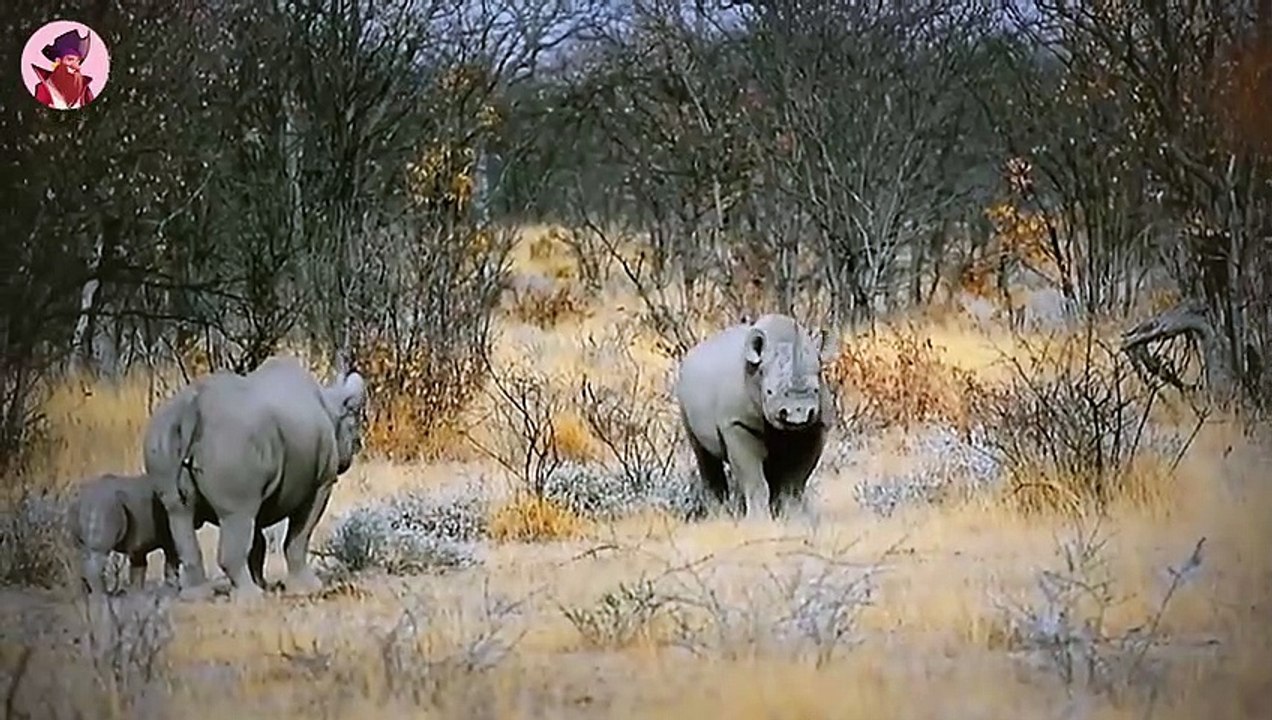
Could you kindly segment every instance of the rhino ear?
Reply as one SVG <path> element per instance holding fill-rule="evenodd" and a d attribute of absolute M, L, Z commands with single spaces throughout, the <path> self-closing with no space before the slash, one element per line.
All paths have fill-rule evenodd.
<path fill-rule="evenodd" d="M 363 407 L 365 400 L 365 383 L 361 375 L 357 372 L 353 372 L 345 377 L 342 383 L 343 391 L 343 404 L 345 409 L 350 410 Z"/>
<path fill-rule="evenodd" d="M 761 361 L 766 338 L 763 330 L 759 328 L 753 327 L 748 332 L 745 344 L 745 358 L 747 363 L 752 366 L 758 366 Z"/>

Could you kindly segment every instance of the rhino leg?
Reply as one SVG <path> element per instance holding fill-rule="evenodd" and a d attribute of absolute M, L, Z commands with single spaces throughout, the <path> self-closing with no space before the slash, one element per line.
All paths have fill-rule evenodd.
<path fill-rule="evenodd" d="M 143 552 L 138 552 L 129 554 L 130 567 L 129 570 L 129 586 L 132 591 L 140 591 L 144 589 L 147 566 L 147 553 Z"/>
<path fill-rule="evenodd" d="M 322 583 L 308 563 L 308 549 L 312 534 L 327 505 L 334 487 L 334 480 L 323 483 L 316 491 L 313 497 L 295 513 L 288 518 L 287 532 L 284 542 L 284 553 L 288 567 L 288 576 L 284 585 L 289 593 L 308 593 L 321 589 Z"/>
<path fill-rule="evenodd" d="M 746 504 L 745 516 L 748 521 L 755 521 L 770 517 L 770 489 L 764 473 L 765 450 L 761 441 L 744 428 L 732 426 L 721 432 L 730 468 Z"/>
<path fill-rule="evenodd" d="M 175 550 L 171 548 L 166 548 L 162 550 L 164 563 L 163 570 L 163 576 L 165 585 L 177 586 L 179 582 L 180 564 L 179 556 Z"/>
<path fill-rule="evenodd" d="M 179 582 L 180 592 L 183 598 L 195 600 L 211 598 L 212 590 L 207 577 L 203 562 L 202 553 L 195 532 L 195 514 L 192 500 L 188 503 L 182 500 L 175 488 L 162 493 L 162 501 L 168 517 L 169 528 L 179 561 Z"/>
<path fill-rule="evenodd" d="M 793 509 L 798 509 L 804 516 L 809 514 L 805 493 L 807 482 L 820 459 L 824 444 L 824 434 L 817 434 L 804 439 L 790 441 L 780 450 L 766 460 L 764 470 L 770 484 L 771 510 L 774 517 L 778 517 Z"/>
<path fill-rule="evenodd" d="M 104 574 L 108 558 L 108 552 L 93 550 L 86 550 L 83 560 L 82 577 L 88 593 L 103 595 L 106 591 L 104 583 Z"/>
<path fill-rule="evenodd" d="M 255 526 L 256 508 L 246 511 L 240 511 L 220 518 L 220 538 L 218 552 L 218 563 L 233 586 L 231 593 L 234 600 L 239 602 L 256 600 L 263 595 L 263 589 L 255 583 L 249 568 L 249 556 L 254 539 L 258 533 Z"/>
<path fill-rule="evenodd" d="M 248 558 L 249 571 L 254 582 L 263 589 L 267 587 L 263 571 L 267 548 L 265 537 L 259 525 L 255 529 L 254 535 Z"/>
<path fill-rule="evenodd" d="M 726 504 L 728 497 L 728 479 L 724 469 L 724 462 L 709 452 L 690 431 L 689 440 L 697 465 L 701 479 L 713 499 L 721 505 Z"/>

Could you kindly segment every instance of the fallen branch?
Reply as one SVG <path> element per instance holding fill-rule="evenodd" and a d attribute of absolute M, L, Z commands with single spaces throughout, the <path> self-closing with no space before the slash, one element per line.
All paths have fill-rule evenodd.
<path fill-rule="evenodd" d="M 1203 341 L 1208 341 L 1213 338 L 1214 332 L 1207 318 L 1205 304 L 1195 300 L 1187 300 L 1159 314 L 1140 323 L 1123 334 L 1122 348 L 1125 350 L 1161 340 L 1167 340 L 1182 335 L 1189 335 Z"/>
<path fill-rule="evenodd" d="M 1204 304 L 1195 300 L 1188 300 L 1142 322 L 1122 334 L 1121 350 L 1126 353 L 1141 376 L 1151 375 L 1183 392 L 1190 392 L 1196 389 L 1195 384 L 1185 383 L 1173 363 L 1148 349 L 1151 344 L 1169 341 L 1182 336 L 1198 343 L 1203 352 L 1203 361 L 1207 378 L 1213 378 L 1213 373 L 1219 370 L 1214 345 L 1216 338 L 1214 330 L 1207 317 Z"/>

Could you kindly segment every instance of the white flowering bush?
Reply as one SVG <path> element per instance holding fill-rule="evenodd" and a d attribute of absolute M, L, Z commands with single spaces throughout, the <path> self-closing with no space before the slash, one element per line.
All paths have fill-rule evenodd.
<path fill-rule="evenodd" d="M 324 543 L 322 553 L 348 570 L 357 571 L 378 567 L 394 574 L 414 574 L 430 570 L 467 567 L 479 562 L 477 546 L 486 533 L 487 506 L 485 500 L 474 493 L 458 493 L 449 497 L 435 497 L 412 491 L 381 501 L 358 506 L 336 518 L 333 531 Z"/>
<path fill-rule="evenodd" d="M 651 471 L 644 473 L 633 473 L 595 464 L 565 463 L 549 476 L 543 487 L 543 497 L 558 503 L 579 515 L 590 519 L 611 520 L 646 510 L 658 510 L 683 519 L 701 516 L 706 511 L 705 498 L 700 485 L 692 473 Z"/>
<path fill-rule="evenodd" d="M 995 485 L 1002 479 L 1001 462 L 982 437 L 975 433 L 966 438 L 950 427 L 928 427 L 910 437 L 909 444 L 915 457 L 922 458 L 918 466 L 901 473 L 862 480 L 854 486 L 854 497 L 859 504 L 882 516 L 891 515 L 897 508 L 909 505 L 932 505 Z"/>

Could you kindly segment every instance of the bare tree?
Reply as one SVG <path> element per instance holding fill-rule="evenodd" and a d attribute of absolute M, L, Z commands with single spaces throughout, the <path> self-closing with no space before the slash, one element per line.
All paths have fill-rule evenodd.
<path fill-rule="evenodd" d="M 1016 27 L 1060 64 L 1061 77 L 1086 97 L 1097 96 L 1109 122 L 1086 121 L 1080 129 L 1098 139 L 1105 156 L 1142 161 L 1144 171 L 1128 180 L 1152 196 L 1159 218 L 1154 222 L 1140 220 L 1131 231 L 1164 233 L 1164 248 L 1183 248 L 1182 262 L 1168 263 L 1182 296 L 1203 302 L 1205 319 L 1214 329 L 1227 375 L 1244 394 L 1254 399 L 1267 398 L 1267 378 L 1262 370 L 1272 326 L 1266 283 L 1272 260 L 1258 249 L 1267 247 L 1272 233 L 1272 197 L 1267 184 L 1271 143 L 1255 119 L 1266 106 L 1266 81 L 1253 69 L 1265 62 L 1272 44 L 1267 5 L 1248 2 L 1213 4 L 1137 2 L 1095 6 L 1082 3 L 1038 1 L 1032 13 L 1016 12 Z"/>

